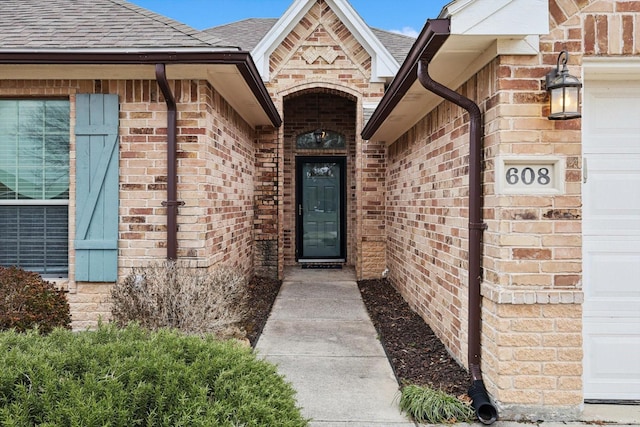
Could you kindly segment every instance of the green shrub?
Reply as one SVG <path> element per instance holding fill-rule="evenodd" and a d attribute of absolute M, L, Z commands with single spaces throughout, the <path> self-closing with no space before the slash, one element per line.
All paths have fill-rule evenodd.
<path fill-rule="evenodd" d="M 41 333 L 48 333 L 56 327 L 70 328 L 71 319 L 69 306 L 64 292 L 55 288 L 53 284 L 42 279 L 39 274 L 23 270 L 16 267 L 0 267 L 0 330 L 14 329 L 20 332 L 24 332 L 29 329 L 37 328 Z"/>
<path fill-rule="evenodd" d="M 200 334 L 213 333 L 221 337 L 229 337 L 244 338 L 245 334 L 238 330 L 238 325 L 246 311 L 247 285 L 242 274 L 233 268 L 220 265 L 211 271 L 192 268 L 175 261 L 168 261 L 164 263 L 135 269 L 113 287 L 111 292 L 112 308 L 112 318 L 121 327 L 133 321 L 148 329 L 174 328 L 186 333 Z"/>
<path fill-rule="evenodd" d="M 472 421 L 475 415 L 471 406 L 442 391 L 415 385 L 408 385 L 402 389 L 399 406 L 401 410 L 405 412 L 416 422 L 421 423 L 435 424 L 468 422 Z"/>
<path fill-rule="evenodd" d="M 162 330 L 153 333 L 133 324 L 121 330 L 114 325 L 101 325 L 97 330 L 74 333 L 59 329 L 44 337 L 34 333 L 18 334 L 12 331 L 0 335 L 0 425 L 20 427 L 27 426 L 243 426 L 307 426 L 296 406 L 293 389 L 278 375 L 275 367 L 255 357 L 251 350 L 231 341 L 220 341 L 210 336 L 185 336 L 176 331 Z"/>

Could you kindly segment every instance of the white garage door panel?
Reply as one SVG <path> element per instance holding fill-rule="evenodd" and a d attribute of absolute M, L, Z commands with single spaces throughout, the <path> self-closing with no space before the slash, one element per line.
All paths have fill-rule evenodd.
<path fill-rule="evenodd" d="M 606 399 L 631 400 L 640 394 L 640 337 L 632 334 L 640 324 L 640 318 L 637 324 L 626 322 L 618 322 L 607 319 L 595 319 L 584 324 L 591 332 L 584 343 L 586 364 L 584 365 L 585 393 L 589 399 Z"/>
<path fill-rule="evenodd" d="M 584 399 L 621 400 L 640 400 L 640 79 L 640 66 L 634 80 L 610 82 L 585 80 L 583 118 L 583 170 L 585 181 L 583 185 L 583 286 L 585 301 L 583 308 L 584 362 Z"/>
<path fill-rule="evenodd" d="M 640 279 L 640 239 L 623 238 L 605 240 L 601 238 L 584 237 L 583 246 L 586 257 L 584 263 L 585 321 L 592 317 L 617 317 L 640 318 L 640 287 L 637 283 Z M 629 280 L 629 278 L 636 278 L 636 280 Z"/>
<path fill-rule="evenodd" d="M 590 220 L 584 223 L 583 230 L 584 235 L 610 235 L 615 234 L 624 235 L 635 234 L 640 235 L 640 170 L 638 166 L 640 162 L 640 156 L 628 155 L 623 158 L 612 155 L 595 155 L 588 158 L 587 169 L 587 185 L 590 195 L 584 199 L 583 215 Z"/>
<path fill-rule="evenodd" d="M 631 82 L 625 81 L 623 82 L 585 82 L 584 108 L 583 113 L 588 120 L 582 120 L 584 132 L 589 136 L 583 140 L 583 151 L 591 153 L 633 153 L 640 154 L 640 110 L 637 105 L 640 98 L 640 85 L 637 81 Z"/>

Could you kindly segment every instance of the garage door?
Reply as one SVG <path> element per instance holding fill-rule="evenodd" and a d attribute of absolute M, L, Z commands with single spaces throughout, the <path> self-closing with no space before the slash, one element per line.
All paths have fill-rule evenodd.
<path fill-rule="evenodd" d="M 583 196 L 583 261 L 585 302 L 584 307 L 584 395 L 586 400 L 640 400 L 640 80 L 608 81 L 585 79 L 583 111 L 583 155 L 584 159 Z"/>

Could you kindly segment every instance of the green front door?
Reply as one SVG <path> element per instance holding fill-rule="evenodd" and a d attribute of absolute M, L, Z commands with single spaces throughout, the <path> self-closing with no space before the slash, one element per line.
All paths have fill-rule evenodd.
<path fill-rule="evenodd" d="M 296 162 L 297 182 L 297 258 L 301 261 L 331 261 L 344 260 L 345 254 L 344 236 L 345 238 L 344 179 L 345 159 L 341 157 L 299 157 Z"/>

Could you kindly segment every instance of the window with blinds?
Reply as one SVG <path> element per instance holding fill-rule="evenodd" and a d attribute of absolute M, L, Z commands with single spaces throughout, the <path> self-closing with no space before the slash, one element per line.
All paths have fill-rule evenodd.
<path fill-rule="evenodd" d="M 68 100 L 6 100 L 0 100 L 0 243 L 0 265 L 7 266 L 14 265 L 49 276 L 60 277 L 68 274 L 68 227 L 70 110 Z"/>

